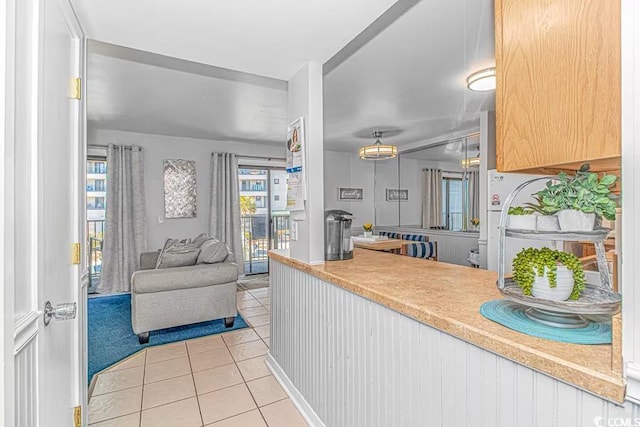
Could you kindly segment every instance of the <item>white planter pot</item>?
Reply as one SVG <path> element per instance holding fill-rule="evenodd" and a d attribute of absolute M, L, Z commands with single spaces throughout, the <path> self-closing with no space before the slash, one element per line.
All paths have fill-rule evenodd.
<path fill-rule="evenodd" d="M 536 216 L 532 215 L 508 215 L 507 222 L 507 229 L 536 230 Z"/>
<path fill-rule="evenodd" d="M 551 215 L 538 215 L 536 221 L 536 229 L 542 231 L 556 231 L 560 230 L 559 222 L 557 216 Z"/>
<path fill-rule="evenodd" d="M 367 238 L 371 238 L 372 236 L 372 231 L 364 231 L 364 237 Z"/>
<path fill-rule="evenodd" d="M 532 286 L 532 294 L 534 297 L 544 299 L 556 301 L 563 301 L 569 298 L 573 290 L 574 284 L 573 272 L 564 266 L 557 266 L 556 282 L 557 284 L 555 288 L 549 287 L 549 281 L 547 275 L 547 270 L 545 267 L 545 272 L 543 276 L 538 276 L 536 272 L 534 283 Z"/>
<path fill-rule="evenodd" d="M 596 217 L 594 213 L 586 213 L 576 210 L 562 210 L 557 213 L 559 223 L 561 231 L 591 231 L 594 229 Z"/>

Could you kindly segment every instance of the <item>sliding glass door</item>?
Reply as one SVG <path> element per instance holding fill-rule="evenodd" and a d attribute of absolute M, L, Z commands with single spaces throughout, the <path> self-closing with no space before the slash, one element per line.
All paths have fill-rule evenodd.
<path fill-rule="evenodd" d="M 268 263 L 267 250 L 272 249 L 289 248 L 289 213 L 286 209 L 286 181 L 287 175 L 284 169 L 279 169 L 241 166 L 238 170 L 241 212 L 241 224 L 245 270 L 245 274 L 259 274 L 268 272 Z"/>
<path fill-rule="evenodd" d="M 100 280 L 102 261 L 102 245 L 104 238 L 105 218 L 106 196 L 106 157 L 90 157 L 87 161 L 86 215 L 88 259 L 89 281 L 88 293 L 95 293 Z"/>

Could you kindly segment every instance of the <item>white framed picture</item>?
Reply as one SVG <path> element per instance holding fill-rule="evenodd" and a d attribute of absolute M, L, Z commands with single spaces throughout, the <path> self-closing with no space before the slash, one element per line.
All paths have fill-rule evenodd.
<path fill-rule="evenodd" d="M 363 201 L 363 188 L 343 187 L 338 187 L 338 201 Z"/>
<path fill-rule="evenodd" d="M 408 189 L 386 189 L 386 201 L 408 201 Z"/>

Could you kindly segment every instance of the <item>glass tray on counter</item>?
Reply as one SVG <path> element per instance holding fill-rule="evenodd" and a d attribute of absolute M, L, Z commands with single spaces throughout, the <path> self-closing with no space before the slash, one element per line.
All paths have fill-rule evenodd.
<path fill-rule="evenodd" d="M 595 315 L 599 314 L 612 315 L 620 311 L 621 295 L 606 289 L 602 287 L 586 284 L 583 292 L 578 300 L 555 301 L 537 298 L 533 296 L 528 296 L 523 294 L 523 290 L 509 277 L 505 283 L 505 287 L 499 290 L 503 296 L 514 301 L 531 307 L 565 313 L 570 313 L 586 315 Z"/>

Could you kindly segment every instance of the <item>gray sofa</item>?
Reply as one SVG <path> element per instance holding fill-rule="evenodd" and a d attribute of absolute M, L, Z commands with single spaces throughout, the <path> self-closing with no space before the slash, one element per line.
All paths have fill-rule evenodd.
<path fill-rule="evenodd" d="M 238 270 L 234 262 L 228 261 L 211 264 L 199 264 L 191 266 L 156 269 L 156 264 L 160 251 L 142 253 L 140 261 L 141 270 L 135 272 L 132 276 L 131 290 L 132 326 L 141 344 L 148 342 L 150 331 L 200 322 L 224 318 L 226 327 L 232 327 L 237 313 L 237 302 L 236 298 Z"/>

